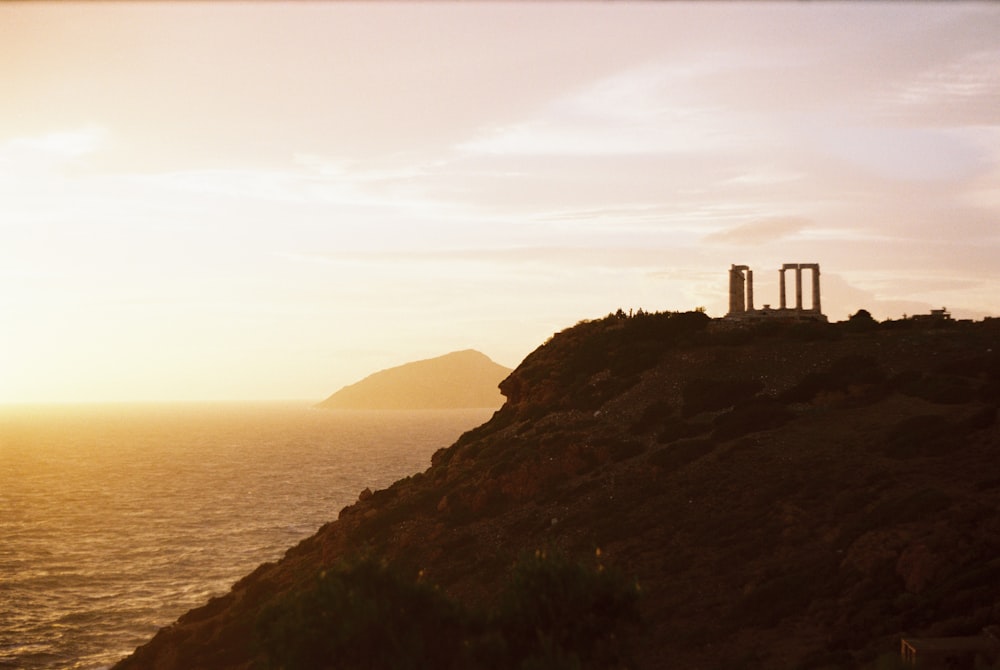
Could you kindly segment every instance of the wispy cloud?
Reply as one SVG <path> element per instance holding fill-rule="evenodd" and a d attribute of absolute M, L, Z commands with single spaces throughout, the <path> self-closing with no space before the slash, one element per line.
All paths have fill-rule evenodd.
<path fill-rule="evenodd" d="M 960 132 L 936 129 L 885 127 L 844 127 L 826 133 L 826 151 L 857 167 L 891 179 L 927 181 L 932 180 L 958 180 L 971 177 L 985 165 L 983 153 Z"/>
<path fill-rule="evenodd" d="M 9 140 L 0 146 L 0 152 L 7 153 L 30 154 L 42 154 L 59 158 L 73 158 L 92 153 L 100 147 L 106 138 L 107 133 L 105 129 L 95 126 L 88 126 L 82 128 L 70 130 L 53 132 L 40 135 L 14 138 Z"/>
<path fill-rule="evenodd" d="M 64 174 L 68 170 L 84 168 L 87 158 L 103 149 L 108 140 L 108 133 L 105 128 L 97 126 L 85 126 L 79 128 L 55 131 L 41 134 L 14 137 L 0 143 L 0 173 L 8 183 L 24 181 L 30 174 L 32 179 L 36 179 L 39 172 L 48 172 L 55 174 Z"/>
<path fill-rule="evenodd" d="M 1000 59 L 1000 50 L 994 48 L 977 50 L 964 54 L 946 63 L 933 65 L 917 73 L 912 77 L 895 84 L 886 102 L 894 105 L 898 111 L 917 115 L 926 123 L 935 125 L 994 120 L 994 112 L 1000 105 L 1000 70 L 996 67 Z"/>
<path fill-rule="evenodd" d="M 765 186 L 772 186 L 778 184 L 788 184 L 800 180 L 805 176 L 804 172 L 765 166 L 761 166 L 726 180 L 726 184 L 730 185 L 756 187 Z"/>
<path fill-rule="evenodd" d="M 547 155 L 578 156 L 599 156 L 702 152 L 720 148 L 732 149 L 749 144 L 753 137 L 741 133 L 734 116 L 721 105 L 691 97 L 689 90 L 699 73 L 717 70 L 720 64 L 698 61 L 683 65 L 664 61 L 627 69 L 557 98 L 528 118 L 516 123 L 486 130 L 478 136 L 458 145 L 459 151 L 497 155 L 542 156 Z"/>
<path fill-rule="evenodd" d="M 808 219 L 797 217 L 779 217 L 752 221 L 712 233 L 704 237 L 705 242 L 745 246 L 753 246 L 762 245 L 793 236 L 807 228 L 812 222 Z"/>

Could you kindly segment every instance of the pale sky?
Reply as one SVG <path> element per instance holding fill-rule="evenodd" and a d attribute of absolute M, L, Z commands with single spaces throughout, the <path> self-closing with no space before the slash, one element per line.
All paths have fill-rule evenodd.
<path fill-rule="evenodd" d="M 0 3 L 0 402 L 319 399 L 379 369 L 471 347 L 512 368 L 554 332 L 619 309 L 685 310 L 703 306 L 715 317 L 727 311 L 727 270 L 733 262 L 754 268 L 756 303 L 778 304 L 777 267 L 790 262 L 821 263 L 824 312 L 837 321 L 864 307 L 882 320 L 945 306 L 957 317 L 1000 315 L 1000 4 L 988 3 L 360 3 L 24 3 Z"/>

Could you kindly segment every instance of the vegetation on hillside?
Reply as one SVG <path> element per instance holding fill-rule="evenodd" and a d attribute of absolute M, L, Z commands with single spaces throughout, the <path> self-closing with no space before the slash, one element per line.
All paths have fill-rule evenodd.
<path fill-rule="evenodd" d="M 396 566 L 366 557 L 321 571 L 312 587 L 286 594 L 264 608 L 258 620 L 259 642 L 263 654 L 262 667 L 277 670 L 399 670 L 432 668 L 439 670 L 474 668 L 504 670 L 524 669 L 573 670 L 632 667 L 628 641 L 638 625 L 638 585 L 598 561 L 578 561 L 540 551 L 522 557 L 512 568 L 497 607 L 488 611 L 473 610 L 456 602 L 418 576 L 413 578 Z"/>

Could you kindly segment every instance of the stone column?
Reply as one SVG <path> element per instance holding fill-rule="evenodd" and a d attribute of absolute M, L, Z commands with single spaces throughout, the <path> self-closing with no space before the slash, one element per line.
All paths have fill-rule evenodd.
<path fill-rule="evenodd" d="M 820 271 L 819 264 L 814 263 L 810 264 L 802 264 L 802 268 L 812 270 L 812 292 L 813 296 L 812 303 L 812 312 L 821 313 L 820 277 Z"/>
<path fill-rule="evenodd" d="M 785 272 L 785 268 L 783 267 L 779 269 L 780 302 L 780 309 L 785 311 L 786 307 L 786 295 Z"/>
<path fill-rule="evenodd" d="M 795 273 L 796 295 L 796 310 L 801 311 L 803 307 L 802 292 L 802 272 L 801 267 L 797 266 Z"/>
<path fill-rule="evenodd" d="M 746 273 L 746 311 L 754 311 L 753 283 L 753 273 L 749 268 Z"/>
<path fill-rule="evenodd" d="M 745 311 L 744 296 L 744 280 L 742 271 L 736 265 L 732 265 L 730 272 L 730 301 L 729 314 L 740 314 Z"/>

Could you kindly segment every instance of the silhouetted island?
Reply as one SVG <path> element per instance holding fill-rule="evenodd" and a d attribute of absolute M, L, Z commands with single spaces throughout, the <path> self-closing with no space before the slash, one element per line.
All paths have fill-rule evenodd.
<path fill-rule="evenodd" d="M 1000 622 L 1000 425 L 1000 321 L 915 320 L 877 322 L 862 310 L 847 322 L 712 319 L 701 313 L 616 313 L 563 330 L 529 355 L 500 385 L 507 402 L 490 420 L 436 453 L 428 470 L 366 495 L 275 563 L 264 564 L 234 585 L 229 593 L 191 611 L 116 666 L 120 670 L 232 670 L 256 667 L 602 667 L 689 668 L 819 669 L 896 667 L 901 652 L 921 658 L 949 640 L 965 641 L 967 663 L 996 668 L 986 630 Z M 632 627 L 635 602 L 642 624 Z"/>
<path fill-rule="evenodd" d="M 325 409 L 450 409 L 476 408 L 499 408 L 504 400 L 498 388 L 500 381 L 510 374 L 511 369 L 498 364 L 480 352 L 470 349 L 450 353 L 439 357 L 413 362 L 377 372 L 354 384 L 342 388 L 316 406 Z"/>

